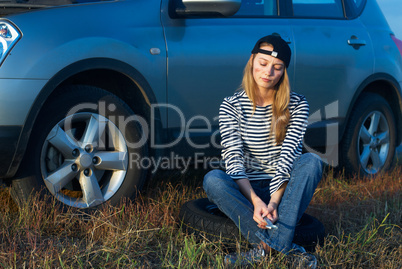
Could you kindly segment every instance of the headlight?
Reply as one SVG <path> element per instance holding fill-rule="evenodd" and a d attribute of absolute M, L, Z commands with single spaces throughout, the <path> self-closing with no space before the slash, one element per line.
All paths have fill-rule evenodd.
<path fill-rule="evenodd" d="M 0 21 L 0 66 L 1 66 L 7 56 L 16 43 L 19 41 L 22 36 L 21 32 L 15 25 L 8 21 Z"/>

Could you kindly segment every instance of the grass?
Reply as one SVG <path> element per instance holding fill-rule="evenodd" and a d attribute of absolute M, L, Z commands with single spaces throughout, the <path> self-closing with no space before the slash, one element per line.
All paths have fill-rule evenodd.
<path fill-rule="evenodd" d="M 205 196 L 201 186 L 202 171 L 191 170 L 184 175 L 178 172 L 162 172 L 146 186 L 146 190 L 134 201 L 124 200 L 120 206 L 114 207 L 107 205 L 90 214 L 76 210 L 59 208 L 55 202 L 45 202 L 35 194 L 25 206 L 18 208 L 10 198 L 8 189 L 1 189 L 0 194 L 0 268 L 224 268 L 223 258 L 227 250 L 220 242 L 213 242 L 186 234 L 179 229 L 178 215 L 181 205 L 187 201 Z M 322 221 L 328 233 L 323 245 L 316 248 L 315 254 L 321 268 L 402 268 L 402 237 L 401 166 L 393 171 L 370 180 L 354 178 L 348 179 L 333 176 L 330 172 L 323 178 L 307 211 Z M 298 268 L 292 262 L 282 255 L 272 255 L 254 267 L 261 268 Z"/>

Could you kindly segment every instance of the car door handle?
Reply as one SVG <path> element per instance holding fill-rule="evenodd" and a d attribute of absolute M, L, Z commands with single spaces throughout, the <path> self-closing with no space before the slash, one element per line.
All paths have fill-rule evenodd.
<path fill-rule="evenodd" d="M 367 44 L 365 40 L 359 39 L 355 36 L 353 36 L 348 40 L 348 44 L 352 46 L 363 46 Z"/>

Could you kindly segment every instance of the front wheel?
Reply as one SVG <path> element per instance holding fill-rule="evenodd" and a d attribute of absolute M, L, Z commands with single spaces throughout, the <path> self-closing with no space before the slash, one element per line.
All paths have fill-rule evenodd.
<path fill-rule="evenodd" d="M 53 195 L 57 200 L 66 205 L 78 208 L 93 208 L 108 201 L 112 204 L 118 204 L 123 197 L 134 197 L 136 193 L 143 185 L 147 171 L 132 162 L 147 156 L 146 135 L 141 127 L 146 123 L 139 117 L 135 116 L 132 110 L 120 99 L 104 90 L 87 86 L 69 86 L 62 94 L 51 99 L 38 117 L 39 122 L 35 127 L 31 137 L 29 152 L 25 158 L 22 169 L 28 169 L 34 176 L 26 177 L 13 181 L 13 191 L 19 199 L 25 200 L 30 189 L 44 189 L 46 193 Z"/>
<path fill-rule="evenodd" d="M 341 148 L 342 150 L 342 163 L 346 170 L 349 174 L 357 171 L 363 176 L 374 175 L 382 171 L 388 170 L 392 166 L 395 154 L 397 137 L 395 120 L 390 106 L 384 98 L 376 94 L 365 94 L 359 100 L 352 112 L 350 119 Z"/>

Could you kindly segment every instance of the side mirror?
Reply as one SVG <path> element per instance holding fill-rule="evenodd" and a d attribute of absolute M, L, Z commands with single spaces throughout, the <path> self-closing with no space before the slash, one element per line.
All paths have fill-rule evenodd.
<path fill-rule="evenodd" d="M 241 5 L 241 0 L 182 0 L 180 1 L 173 1 L 176 3 L 175 8 L 175 13 L 179 16 L 183 17 L 192 16 L 199 16 L 220 17 L 224 16 L 225 17 L 229 17 L 235 14 L 239 9 Z"/>

